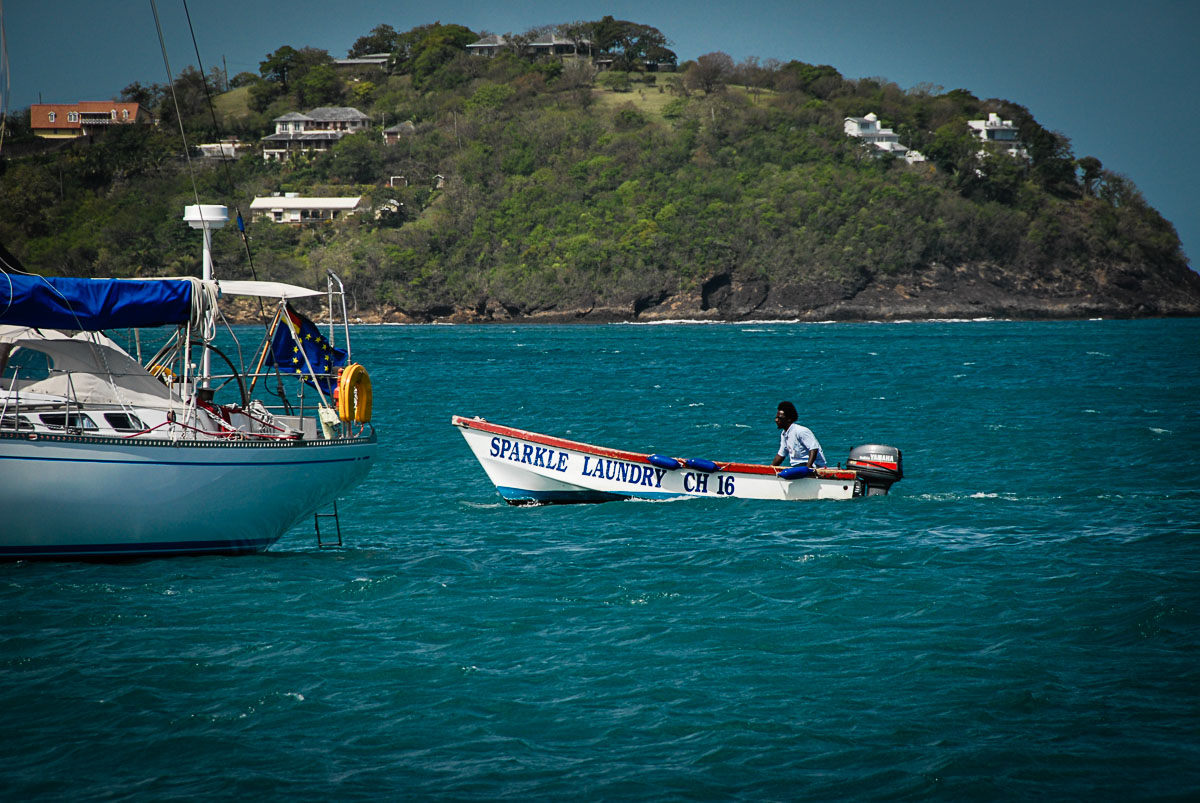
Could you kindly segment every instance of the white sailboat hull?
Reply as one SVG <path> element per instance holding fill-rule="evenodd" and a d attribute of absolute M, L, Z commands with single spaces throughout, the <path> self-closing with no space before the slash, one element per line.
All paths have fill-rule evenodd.
<path fill-rule="evenodd" d="M 673 470 L 656 464 L 651 455 L 594 446 L 489 423 L 483 420 L 456 416 L 452 419 L 502 498 L 513 504 L 535 504 L 606 501 L 624 499 L 662 499 L 682 497 L 733 498 L 791 501 L 826 499 L 848 499 L 869 494 L 869 485 L 853 470 L 824 469 L 817 476 L 789 479 L 779 476 L 780 469 L 764 465 L 737 463 L 718 463 L 715 471 L 692 468 L 685 464 Z"/>
<path fill-rule="evenodd" d="M 224 442 L 150 440 L 0 432 L 0 558 L 115 556 L 260 552 L 270 547 L 292 526 L 322 508 L 366 476 L 375 457 L 375 436 L 334 441 Z"/>

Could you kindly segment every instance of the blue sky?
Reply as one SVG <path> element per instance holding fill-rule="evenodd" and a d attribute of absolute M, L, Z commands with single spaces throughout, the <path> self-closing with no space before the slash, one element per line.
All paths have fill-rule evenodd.
<path fill-rule="evenodd" d="M 1177 227 L 1194 268 L 1200 251 L 1200 217 L 1196 206 L 1198 105 L 1195 86 L 1200 69 L 1200 4 L 1191 0 L 1093 1 L 1073 0 L 1012 0 L 999 4 L 922 0 L 879 2 L 875 0 L 744 0 L 739 3 L 537 1 L 487 4 L 457 0 L 422 3 L 392 0 L 256 2 L 252 0 L 194 0 L 188 5 L 205 69 L 225 62 L 229 73 L 257 70 L 259 61 L 280 45 L 319 47 L 342 57 L 355 39 L 382 22 L 401 30 L 438 20 L 496 33 L 521 32 L 533 26 L 611 15 L 659 27 L 683 60 L 720 49 L 739 61 L 749 56 L 832 64 L 847 78 L 884 77 L 907 89 L 921 83 L 968 89 L 981 98 L 1003 98 L 1025 105 L 1044 126 L 1070 137 L 1076 156 L 1095 155 L 1108 169 L 1130 176 L 1153 205 Z M 112 98 L 129 82 L 165 82 L 165 72 L 149 0 L 2 0 L 9 52 L 10 109 L 38 103 Z M 172 71 L 197 62 L 180 0 L 157 0 Z"/>

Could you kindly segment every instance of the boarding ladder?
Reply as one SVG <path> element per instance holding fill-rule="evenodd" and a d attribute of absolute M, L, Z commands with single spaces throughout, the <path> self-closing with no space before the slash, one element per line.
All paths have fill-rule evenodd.
<path fill-rule="evenodd" d="M 316 512 L 314 515 L 314 525 L 316 530 L 318 547 L 323 548 L 341 547 L 343 545 L 340 527 L 340 521 L 337 510 L 336 499 L 332 504 L 332 512 Z M 322 540 L 321 525 L 321 519 L 333 519 L 336 529 L 336 543 L 332 539 L 326 540 Z"/>

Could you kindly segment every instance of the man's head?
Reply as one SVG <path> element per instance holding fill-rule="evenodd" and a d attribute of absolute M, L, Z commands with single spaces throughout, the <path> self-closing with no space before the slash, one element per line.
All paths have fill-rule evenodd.
<path fill-rule="evenodd" d="M 778 428 L 785 429 L 798 420 L 798 414 L 793 404 L 789 401 L 783 401 L 778 404 L 777 413 L 775 419 Z"/>

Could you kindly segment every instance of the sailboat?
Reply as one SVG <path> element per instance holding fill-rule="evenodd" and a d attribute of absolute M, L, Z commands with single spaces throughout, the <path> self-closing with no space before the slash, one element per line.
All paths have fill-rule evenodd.
<path fill-rule="evenodd" d="M 83 279 L 42 277 L 24 272 L 8 253 L 0 251 L 0 558 L 76 558 L 255 553 L 269 549 L 290 527 L 322 510 L 366 477 L 375 459 L 377 438 L 371 419 L 371 383 L 366 368 L 352 360 L 344 293 L 335 275 L 329 274 L 325 292 L 274 282 L 213 280 L 210 233 L 228 219 L 225 206 L 187 206 L 183 220 L 204 233 L 203 276 L 198 279 Z M 249 370 L 239 368 L 216 346 L 218 299 L 238 295 L 275 300 L 275 313 Z M 132 329 L 141 337 L 156 329 L 169 335 L 161 348 L 144 364 L 105 332 Z M 328 296 L 329 328 L 325 333 L 291 306 L 295 299 Z M 293 390 L 271 397 L 264 389 L 283 390 L 286 380 Z"/>

